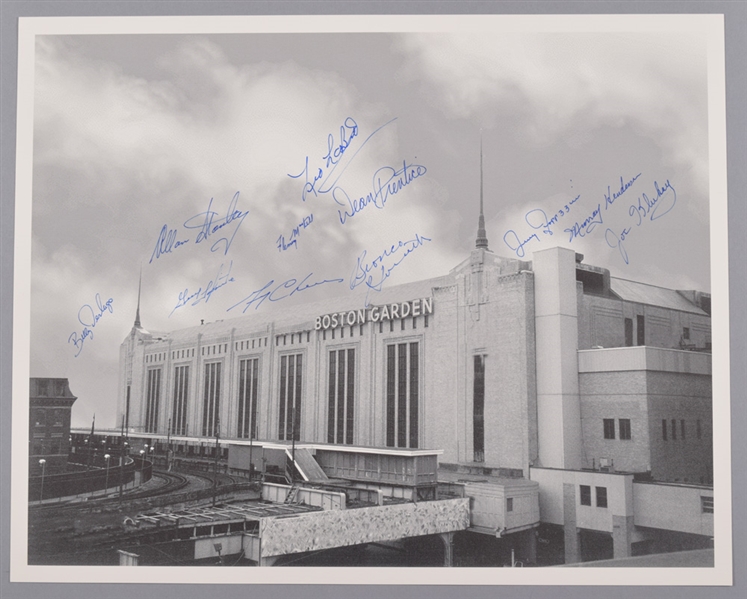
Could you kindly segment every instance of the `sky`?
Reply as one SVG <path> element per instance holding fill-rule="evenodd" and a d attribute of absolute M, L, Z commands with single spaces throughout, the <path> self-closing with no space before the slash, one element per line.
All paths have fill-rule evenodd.
<path fill-rule="evenodd" d="M 708 98 L 705 37 L 697 33 L 517 33 L 122 35 L 38 36 L 36 47 L 32 217 L 31 376 L 68 378 L 74 395 L 73 426 L 89 426 L 95 412 L 97 426 L 115 428 L 119 347 L 133 326 L 141 277 L 140 317 L 144 329 L 163 332 L 251 313 L 283 313 L 299 303 L 350 294 L 366 302 L 365 285 L 354 285 L 356 269 L 383 263 L 389 272 L 384 287 L 444 275 L 468 256 L 475 243 L 480 194 L 480 159 L 482 147 L 484 212 L 490 249 L 500 256 L 531 259 L 531 252 L 559 245 L 577 250 L 587 263 L 610 269 L 612 275 L 678 289 L 710 290 L 709 225 Z M 392 245 L 412 251 L 381 257 Z M 277 288 L 277 301 L 261 301 L 261 295 Z"/>

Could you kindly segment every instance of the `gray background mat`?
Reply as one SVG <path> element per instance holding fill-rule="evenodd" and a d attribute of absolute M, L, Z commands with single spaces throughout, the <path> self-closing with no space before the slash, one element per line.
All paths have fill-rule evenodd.
<path fill-rule="evenodd" d="M 747 291 L 747 243 L 744 232 L 747 223 L 747 204 L 744 191 L 747 187 L 747 113 L 744 100 L 747 90 L 747 1 L 565 2 L 531 1 L 517 2 L 385 1 L 232 1 L 78 1 L 1 1 L 2 55 L 0 98 L 2 115 L 0 221 L 0 419 L 2 451 L 0 455 L 0 542 L 0 598 L 81 597 L 126 598 L 131 596 L 190 599 L 216 594 L 222 598 L 243 597 L 316 597 L 352 599 L 377 595 L 418 598 L 475 597 L 563 598 L 580 597 L 738 597 L 747 594 L 745 579 L 747 519 L 745 513 L 747 442 L 747 409 L 744 398 L 747 381 L 747 319 L 743 313 Z M 602 14 L 721 13 L 725 15 L 728 182 L 730 192 L 729 213 L 731 360 L 732 492 L 734 563 L 734 587 L 658 587 L 428 586 L 425 578 L 421 586 L 287 585 L 195 585 L 13 584 L 9 583 L 10 525 L 10 430 L 12 347 L 16 79 L 18 16 L 213 15 L 251 14 L 421 14 L 540 14 L 547 13 L 578 14 L 591 13 Z M 288 580 L 292 582 L 293 570 L 288 570 Z"/>

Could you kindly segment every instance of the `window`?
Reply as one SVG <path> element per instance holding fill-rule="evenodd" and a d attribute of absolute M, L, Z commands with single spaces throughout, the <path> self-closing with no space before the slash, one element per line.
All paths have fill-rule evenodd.
<path fill-rule="evenodd" d="M 352 444 L 354 437 L 354 403 L 355 381 L 355 350 L 351 349 L 333 350 L 329 352 L 328 375 L 328 406 L 327 443 Z"/>
<path fill-rule="evenodd" d="M 506 511 L 508 512 L 512 512 L 513 510 L 513 498 L 509 497 L 506 501 Z"/>
<path fill-rule="evenodd" d="M 714 510 L 713 497 L 711 496 L 701 496 L 701 509 L 702 513 L 706 513 L 713 514 Z"/>
<path fill-rule="evenodd" d="M 666 419 L 662 419 L 662 439 L 667 442 L 667 423 Z"/>
<path fill-rule="evenodd" d="M 596 506 L 600 508 L 608 508 L 607 495 L 607 487 L 595 487 L 596 493 Z"/>
<path fill-rule="evenodd" d="M 615 439 L 615 423 L 614 419 L 603 419 L 603 429 L 604 439 Z"/>
<path fill-rule="evenodd" d="M 686 436 L 685 420 L 681 418 L 680 423 L 681 427 L 680 428 L 680 435 L 682 440 L 685 440 Z"/>
<path fill-rule="evenodd" d="M 636 317 L 637 321 L 637 345 L 640 346 L 645 345 L 645 323 L 643 314 Z"/>
<path fill-rule="evenodd" d="M 631 440 L 631 423 L 630 419 L 619 419 L 619 438 L 622 440 Z"/>
<path fill-rule="evenodd" d="M 677 440 L 677 436 L 676 419 L 672 419 L 671 422 L 671 434 L 672 440 Z"/>
<path fill-rule="evenodd" d="M 624 321 L 625 345 L 627 347 L 633 346 L 633 322 L 631 318 L 625 318 Z"/>
<path fill-rule="evenodd" d="M 484 462 L 484 409 L 485 387 L 485 356 L 477 354 L 474 358 L 473 410 L 473 440 L 474 462 Z"/>
<path fill-rule="evenodd" d="M 238 419 L 238 427 L 237 436 L 240 438 L 255 438 L 256 434 L 256 418 L 258 386 L 258 358 L 240 360 L 239 371 Z"/>
<path fill-rule="evenodd" d="M 35 421 L 35 426 L 38 427 L 44 426 L 46 423 L 46 415 L 44 410 L 36 410 L 34 419 Z"/>
<path fill-rule="evenodd" d="M 387 346 L 386 363 L 387 367 L 386 390 L 387 446 L 418 448 L 419 414 L 419 344 L 415 342 L 407 343 L 391 344 Z"/>
<path fill-rule="evenodd" d="M 160 399 L 161 377 L 161 368 L 148 369 L 147 378 L 146 415 L 145 428 L 145 432 L 153 433 L 157 432 L 158 426 L 158 420 Z"/>
<path fill-rule="evenodd" d="M 580 485 L 580 504 L 583 505 L 591 506 L 591 487 L 586 485 Z"/>
<path fill-rule="evenodd" d="M 221 368 L 222 364 L 219 362 L 205 364 L 203 406 L 202 431 L 202 436 L 215 436 L 219 434 L 219 417 L 221 386 Z"/>
<path fill-rule="evenodd" d="M 302 374 L 303 358 L 302 354 L 281 355 L 279 422 L 279 440 L 300 440 L 301 395 L 302 389 Z"/>
<path fill-rule="evenodd" d="M 187 403 L 189 383 L 189 366 L 184 366 L 179 366 L 175 368 L 172 419 L 171 429 L 174 434 L 179 435 L 186 435 L 187 407 Z"/>
<path fill-rule="evenodd" d="M 683 331 L 682 334 L 683 340 L 690 340 L 690 329 L 687 327 L 683 327 Z"/>

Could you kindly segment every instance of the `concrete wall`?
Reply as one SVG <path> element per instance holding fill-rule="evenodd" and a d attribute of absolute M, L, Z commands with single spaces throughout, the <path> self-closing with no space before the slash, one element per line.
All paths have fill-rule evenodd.
<path fill-rule="evenodd" d="M 607 532 L 613 532 L 614 524 L 614 516 L 627 517 L 633 515 L 633 506 L 632 475 L 626 475 L 587 471 L 577 471 L 531 468 L 531 479 L 539 483 L 540 517 L 542 522 L 562 525 L 566 522 L 569 509 L 573 512 L 573 520 L 578 528 Z M 607 491 L 607 508 L 597 507 L 595 487 L 605 487 Z M 591 487 L 591 506 L 580 505 L 580 484 Z M 571 498 L 564 496 L 564 485 L 572 487 L 573 493 Z M 569 498 L 572 502 L 572 508 L 568 503 Z"/>
<path fill-rule="evenodd" d="M 494 484 L 464 483 L 465 494 L 470 498 L 471 514 L 471 523 L 473 527 L 500 534 L 539 524 L 540 518 L 539 493 L 539 485 L 531 483 L 519 486 Z M 507 511 L 507 500 L 512 499 L 512 511 Z"/>
<path fill-rule="evenodd" d="M 291 518 L 265 518 L 260 521 L 260 530 L 262 558 L 372 542 L 391 541 L 404 538 L 464 530 L 469 526 L 469 499 L 465 498 L 346 510 L 324 511 L 297 515 Z"/>
<path fill-rule="evenodd" d="M 294 503 L 298 503 L 313 506 L 317 506 L 327 510 L 337 510 L 346 508 L 346 503 L 345 494 L 341 493 L 309 488 L 300 487 L 298 490 Z M 269 483 L 262 484 L 262 500 L 277 503 L 284 503 L 292 487 L 284 485 Z"/>
<path fill-rule="evenodd" d="M 713 522 L 714 513 L 704 513 L 702 509 L 701 497 L 714 498 L 713 488 L 678 485 L 670 485 L 658 483 L 633 483 L 633 497 L 635 513 L 634 523 L 638 526 L 710 536 L 714 535 Z"/>
<path fill-rule="evenodd" d="M 691 482 L 708 484 L 712 482 L 713 468 L 712 389 L 710 376 L 659 372 L 648 372 L 647 377 L 652 476 L 657 480 Z M 662 419 L 667 421 L 667 440 L 663 440 Z M 676 421 L 677 434 L 674 440 L 672 433 L 672 419 Z M 686 438 L 682 438 L 681 423 L 684 419 Z M 697 437 L 697 423 L 700 419 L 701 437 Z"/>

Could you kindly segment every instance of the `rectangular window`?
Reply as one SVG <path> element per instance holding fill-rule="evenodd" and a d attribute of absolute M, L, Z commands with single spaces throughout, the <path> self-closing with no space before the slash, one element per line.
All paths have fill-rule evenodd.
<path fill-rule="evenodd" d="M 161 369 L 157 368 L 148 370 L 147 380 L 146 407 L 145 432 L 152 433 L 156 433 L 158 428 L 158 419 L 160 399 L 161 375 Z"/>
<path fill-rule="evenodd" d="M 354 436 L 354 411 L 355 371 L 355 350 L 351 349 L 333 350 L 329 352 L 329 361 L 327 435 L 327 443 L 352 444 Z"/>
<path fill-rule="evenodd" d="M 630 419 L 619 419 L 619 438 L 622 440 L 631 440 L 631 423 Z"/>
<path fill-rule="evenodd" d="M 221 370 L 221 363 L 213 363 L 205 364 L 204 379 L 203 413 L 202 426 L 202 435 L 211 437 L 219 434 L 219 422 Z"/>
<path fill-rule="evenodd" d="M 600 508 L 608 508 L 607 497 L 607 487 L 595 487 L 596 493 L 596 506 Z"/>
<path fill-rule="evenodd" d="M 419 344 L 415 342 L 407 343 L 391 344 L 387 346 L 387 378 L 386 382 L 387 396 L 386 405 L 387 429 L 387 446 L 391 447 L 395 446 L 402 447 L 417 448 L 419 443 Z"/>
<path fill-rule="evenodd" d="M 474 358 L 473 408 L 473 449 L 475 462 L 484 462 L 484 409 L 485 387 L 485 356 L 477 354 Z"/>
<path fill-rule="evenodd" d="M 248 438 L 252 439 L 256 437 L 257 398 L 258 390 L 258 358 L 242 359 L 239 364 L 239 385 L 238 408 L 238 427 L 237 436 L 240 438 Z"/>
<path fill-rule="evenodd" d="M 300 440 L 302 375 L 303 359 L 302 353 L 281 356 L 280 381 L 279 430 L 278 436 L 280 440 Z"/>
<path fill-rule="evenodd" d="M 671 422 L 671 434 L 672 440 L 677 440 L 677 436 L 676 419 L 672 419 Z"/>
<path fill-rule="evenodd" d="M 633 320 L 630 318 L 624 318 L 625 346 L 628 347 L 633 346 Z"/>
<path fill-rule="evenodd" d="M 666 419 L 662 419 L 662 439 L 667 442 L 667 421 Z"/>
<path fill-rule="evenodd" d="M 186 435 L 187 417 L 187 408 L 189 381 L 189 365 L 175 367 L 174 375 L 174 388 L 173 405 L 171 426 L 173 434 L 180 435 Z"/>
<path fill-rule="evenodd" d="M 637 321 L 637 345 L 641 346 L 645 345 L 645 323 L 643 314 L 636 317 Z"/>
<path fill-rule="evenodd" d="M 702 513 L 706 513 L 713 514 L 714 510 L 713 497 L 705 496 L 701 496 L 701 509 Z"/>
<path fill-rule="evenodd" d="M 509 497 L 506 501 L 506 511 L 508 512 L 512 512 L 513 510 L 513 498 Z"/>
<path fill-rule="evenodd" d="M 683 332 L 682 334 L 683 340 L 690 340 L 690 331 L 689 327 L 683 327 Z"/>
<path fill-rule="evenodd" d="M 684 440 L 686 439 L 686 433 L 685 420 L 681 418 L 680 423 L 680 427 L 681 439 Z"/>
<path fill-rule="evenodd" d="M 603 419 L 603 431 L 604 439 L 615 439 L 615 423 L 614 419 Z"/>
<path fill-rule="evenodd" d="M 580 485 L 580 504 L 583 505 L 591 506 L 591 487 L 587 485 Z"/>

